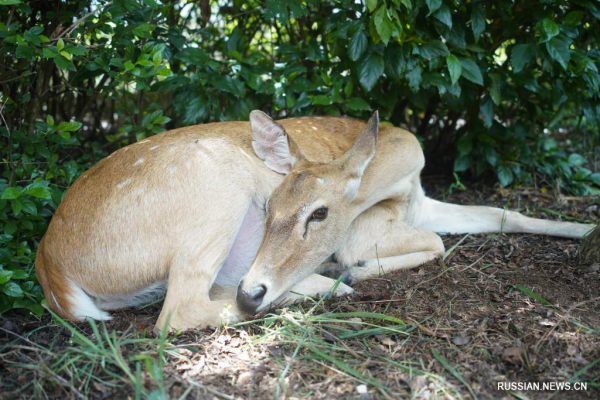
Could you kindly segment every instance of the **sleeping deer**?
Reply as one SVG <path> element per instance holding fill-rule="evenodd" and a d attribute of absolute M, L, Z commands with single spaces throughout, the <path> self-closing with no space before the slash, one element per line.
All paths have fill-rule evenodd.
<path fill-rule="evenodd" d="M 336 281 L 319 273 L 325 268 L 343 273 L 345 281 L 336 288 L 336 296 L 353 292 L 347 284 L 386 272 L 416 267 L 444 254 L 444 246 L 438 233 L 520 232 L 579 238 L 592 229 L 592 225 L 541 220 L 496 208 L 447 204 L 426 197 L 419 181 L 425 158 L 418 141 L 410 132 L 390 126 L 380 126 L 376 112 L 367 123 L 346 117 L 312 117 L 292 118 L 275 122 L 262 111 L 252 111 L 249 122 L 220 122 L 168 131 L 114 152 L 81 176 L 68 191 L 38 248 L 36 270 L 50 308 L 67 320 L 110 319 L 107 311 L 145 303 L 167 293 L 156 326 L 183 329 L 216 325 L 225 321 L 234 321 L 281 304 L 329 292 Z"/>

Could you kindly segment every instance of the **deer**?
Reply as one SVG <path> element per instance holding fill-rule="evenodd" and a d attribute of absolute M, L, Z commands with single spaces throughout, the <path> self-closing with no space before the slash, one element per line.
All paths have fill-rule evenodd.
<path fill-rule="evenodd" d="M 57 209 L 36 253 L 36 272 L 51 310 L 67 320 L 110 320 L 109 311 L 142 304 L 165 296 L 156 329 L 180 330 L 209 327 L 239 321 L 275 307 L 330 293 L 336 296 L 353 294 L 352 283 L 394 271 L 417 267 L 441 256 L 445 250 L 440 234 L 528 233 L 581 239 L 595 225 L 530 218 L 514 211 L 484 206 L 468 206 L 445 203 L 426 197 L 419 177 L 426 161 L 420 143 L 411 132 L 379 122 L 377 111 L 367 122 L 347 117 L 298 117 L 275 121 L 261 110 L 250 113 L 250 122 L 218 122 L 175 129 L 147 138 L 108 155 L 76 180 Z"/>

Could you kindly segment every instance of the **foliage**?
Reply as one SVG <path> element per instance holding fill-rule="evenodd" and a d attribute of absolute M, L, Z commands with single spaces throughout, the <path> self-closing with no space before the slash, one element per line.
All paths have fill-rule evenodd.
<path fill-rule="evenodd" d="M 502 186 L 517 183 L 561 187 L 578 195 L 598 193 L 598 142 L 599 101 L 598 44 L 600 9 L 592 1 L 530 1 L 368 0 L 363 4 L 350 0 L 299 0 L 170 2 L 155 0 L 32 2 L 0 0 L 0 87 L 2 172 L 0 178 L 0 312 L 17 307 L 40 313 L 42 294 L 34 278 L 34 251 L 65 191 L 79 174 L 110 151 L 170 128 L 211 121 L 245 120 L 252 109 L 260 108 L 278 117 L 311 114 L 346 114 L 365 119 L 376 108 L 384 119 L 415 132 L 424 142 L 430 165 L 453 166 L 454 172 L 480 175 L 494 170 Z"/>

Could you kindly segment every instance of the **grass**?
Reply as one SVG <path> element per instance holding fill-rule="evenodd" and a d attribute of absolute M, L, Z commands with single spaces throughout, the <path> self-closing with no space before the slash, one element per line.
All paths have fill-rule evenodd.
<path fill-rule="evenodd" d="M 495 381 L 537 381 L 588 382 L 588 392 L 560 393 L 554 398 L 596 398 L 599 391 L 600 323 L 596 311 L 600 300 L 595 293 L 599 278 L 570 266 L 570 259 L 564 250 L 565 241 L 530 236 L 470 235 L 446 238 L 447 252 L 442 263 L 435 263 L 357 285 L 358 299 L 312 299 L 245 322 L 223 327 L 214 332 L 192 331 L 155 336 L 151 329 L 161 305 L 157 304 L 117 313 L 113 321 L 70 324 L 56 316 L 45 315 L 38 323 L 25 322 L 23 330 L 5 329 L 6 316 L 0 318 L 0 398 L 54 398 L 209 399 L 367 398 L 359 393 L 366 388 L 371 399 L 415 398 L 458 399 L 511 397 L 535 400 L 548 397 L 551 393 L 494 392 Z M 503 351 L 512 347 L 522 348 L 524 356 L 516 366 L 504 360 Z M 553 305 L 530 289 L 543 288 L 543 296 L 553 300 Z M 457 344 L 454 339 L 468 336 L 468 344 Z M 553 322 L 551 327 L 539 323 L 541 318 Z M 559 271 L 561 279 L 552 279 Z"/>

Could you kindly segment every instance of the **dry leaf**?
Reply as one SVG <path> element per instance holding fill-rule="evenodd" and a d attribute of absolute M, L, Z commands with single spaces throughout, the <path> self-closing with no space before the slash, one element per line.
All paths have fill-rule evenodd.
<path fill-rule="evenodd" d="M 465 336 L 461 335 L 453 338 L 452 341 L 455 345 L 460 346 L 461 346 L 465 345 L 469 343 L 471 339 L 469 336 Z"/>
<path fill-rule="evenodd" d="M 514 365 L 520 365 L 522 364 L 521 355 L 521 349 L 518 347 L 508 347 L 510 348 L 505 348 L 502 355 L 502 358 L 504 361 Z"/>

